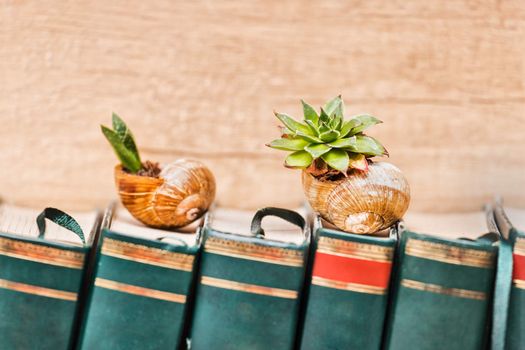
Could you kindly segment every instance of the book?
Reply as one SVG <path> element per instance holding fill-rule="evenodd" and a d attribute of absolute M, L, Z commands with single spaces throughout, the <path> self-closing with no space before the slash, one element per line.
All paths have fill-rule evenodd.
<path fill-rule="evenodd" d="M 301 345 L 301 349 L 380 349 L 388 301 L 388 294 L 392 264 L 397 237 L 397 225 L 377 236 L 358 235 L 340 231 L 317 216 L 314 220 L 314 256 Z"/>
<path fill-rule="evenodd" d="M 507 278 L 503 280 L 503 287 L 502 298 L 508 298 L 508 304 L 499 306 L 502 310 L 507 311 L 499 322 L 502 334 L 495 334 L 496 336 L 501 335 L 503 340 L 498 344 L 499 348 L 503 348 L 508 350 L 521 349 L 525 349 L 525 239 L 525 233 L 517 228 L 525 228 L 525 211 L 511 208 L 504 209 L 500 201 L 494 208 L 494 218 L 497 225 L 502 234 L 509 242 L 511 247 L 512 253 L 509 263 L 509 269 Z"/>
<path fill-rule="evenodd" d="M 149 228 L 138 222 L 124 208 L 116 208 L 108 211 L 104 221 L 97 257 L 91 292 L 86 301 L 86 313 L 78 348 L 86 349 L 174 349 L 183 345 L 193 282 L 201 241 L 200 230 L 201 220 L 176 232 L 172 231 Z"/>
<path fill-rule="evenodd" d="M 1 347 L 7 349 L 47 349 L 51 350 L 71 348 L 74 344 L 81 315 L 81 300 L 84 295 L 88 277 L 87 269 L 90 259 L 92 246 L 98 235 L 101 217 L 97 212 L 71 214 L 72 216 L 53 208 L 47 208 L 43 211 L 1 204 L 0 209 L 0 316 L 0 331 Z"/>
<path fill-rule="evenodd" d="M 298 320 L 305 275 L 305 267 L 310 241 L 310 230 L 303 217 L 296 212 L 274 208 L 265 208 L 256 212 L 250 225 L 250 216 L 238 211 L 218 210 L 212 212 L 209 221 L 204 227 L 203 248 L 191 332 L 191 350 L 212 349 L 292 349 L 295 345 L 298 328 Z M 260 223 L 264 217 L 264 231 Z"/>
<path fill-rule="evenodd" d="M 477 236 L 488 231 L 486 217 L 483 212 L 469 214 L 453 215 L 415 215 L 410 213 L 406 215 L 406 224 L 409 230 L 402 232 L 393 277 L 392 302 L 385 342 L 385 349 L 409 349 L 414 347 L 424 350 L 444 349 L 459 350 L 482 349 L 488 344 L 490 317 L 497 252 L 494 233 Z M 416 232 L 428 232 L 424 234 Z"/>

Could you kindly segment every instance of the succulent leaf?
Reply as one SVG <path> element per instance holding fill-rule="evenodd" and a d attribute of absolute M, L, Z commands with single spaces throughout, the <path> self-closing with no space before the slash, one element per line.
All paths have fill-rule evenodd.
<path fill-rule="evenodd" d="M 280 139 L 273 140 L 273 141 L 266 145 L 268 146 L 277 149 L 288 151 L 294 151 L 303 150 L 308 144 L 309 146 L 309 142 L 301 138 L 280 138 Z"/>
<path fill-rule="evenodd" d="M 356 145 L 356 137 L 354 136 L 347 138 L 341 138 L 334 141 L 328 144 L 330 146 L 336 148 L 346 148 L 351 147 Z"/>
<path fill-rule="evenodd" d="M 306 168 L 312 163 L 313 159 L 313 158 L 308 152 L 304 151 L 296 151 L 287 156 L 285 160 L 285 166 L 291 168 L 297 168 L 301 169 Z"/>
<path fill-rule="evenodd" d="M 352 130 L 353 129 L 362 123 L 357 119 L 352 119 L 350 120 L 344 121 L 341 128 L 341 137 L 345 137 L 349 135 Z"/>
<path fill-rule="evenodd" d="M 352 168 L 365 171 L 368 169 L 368 162 L 365 155 L 356 153 L 348 153 L 349 157 L 349 167 Z"/>
<path fill-rule="evenodd" d="M 290 130 L 295 132 L 296 133 L 299 131 L 305 134 L 309 135 L 314 136 L 312 131 L 308 126 L 296 121 L 291 117 L 285 114 L 279 113 L 275 113 L 276 117 Z"/>
<path fill-rule="evenodd" d="M 334 115 L 334 118 L 331 124 L 331 128 L 335 130 L 340 130 L 343 122 L 342 117 L 339 117 Z"/>
<path fill-rule="evenodd" d="M 360 115 L 353 118 L 357 120 L 361 123 L 355 127 L 351 130 L 351 134 L 354 135 L 361 132 L 370 127 L 374 125 L 382 123 L 382 121 L 373 116 L 369 115 Z"/>
<path fill-rule="evenodd" d="M 341 118 L 343 117 L 343 113 L 344 105 L 341 96 L 341 94 L 333 99 L 327 102 L 323 108 L 327 115 L 330 116 L 334 113 L 337 118 Z"/>
<path fill-rule="evenodd" d="M 131 172 L 134 173 L 138 172 L 142 167 L 138 153 L 134 153 L 134 152 L 127 148 L 122 139 L 117 132 L 110 129 L 102 125 L 101 128 L 102 132 L 109 142 L 113 148 L 117 156 L 121 162 L 123 166 Z"/>
<path fill-rule="evenodd" d="M 349 162 L 349 157 L 347 152 L 343 150 L 337 149 L 333 149 L 328 152 L 321 157 L 328 165 L 334 169 L 338 170 L 343 173 L 346 174 L 348 168 Z"/>
<path fill-rule="evenodd" d="M 385 148 L 375 139 L 369 136 L 363 135 L 356 135 L 356 141 L 355 145 L 345 148 L 353 152 L 363 154 L 367 156 L 376 156 L 387 155 Z"/>
<path fill-rule="evenodd" d="M 338 131 L 334 130 L 330 130 L 319 135 L 322 141 L 328 143 L 336 140 L 340 135 L 340 134 Z"/>
<path fill-rule="evenodd" d="M 325 122 L 321 122 L 319 126 L 319 132 L 320 134 L 325 133 L 331 130 L 331 129 Z"/>
<path fill-rule="evenodd" d="M 328 115 L 324 109 L 325 108 L 321 108 L 320 117 L 319 121 L 328 127 L 329 123 L 331 122 L 329 114 Z"/>
<path fill-rule="evenodd" d="M 125 147 L 137 157 L 140 163 L 140 156 L 135 143 L 134 138 L 130 130 L 122 119 L 114 112 L 112 115 L 112 123 L 113 129 L 118 136 L 121 140 Z"/>
<path fill-rule="evenodd" d="M 308 142 L 315 143 L 323 143 L 323 141 L 319 138 L 318 137 L 309 135 L 310 134 L 305 134 L 301 132 L 297 132 L 297 136 L 298 136 L 308 141 Z"/>
<path fill-rule="evenodd" d="M 331 147 L 325 144 L 311 144 L 303 148 L 315 159 L 320 157 L 324 154 L 330 151 Z"/>
<path fill-rule="evenodd" d="M 313 122 L 310 120 L 305 120 L 305 122 L 315 134 L 317 136 L 319 136 L 320 133 L 319 132 L 318 126 Z"/>
<path fill-rule="evenodd" d="M 317 113 L 314 108 L 303 100 L 301 100 L 302 105 L 303 107 L 303 111 L 305 122 L 310 121 L 317 126 L 319 122 L 319 117 Z"/>

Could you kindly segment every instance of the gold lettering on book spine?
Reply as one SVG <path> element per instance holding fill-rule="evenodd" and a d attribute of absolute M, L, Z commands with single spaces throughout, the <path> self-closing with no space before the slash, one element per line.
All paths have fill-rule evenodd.
<path fill-rule="evenodd" d="M 386 294 L 386 288 L 379 287 L 361 284 L 355 283 L 338 281 L 324 278 L 316 276 L 312 276 L 312 284 L 314 285 L 341 290 L 357 292 L 369 294 L 382 295 Z"/>
<path fill-rule="evenodd" d="M 513 284 L 516 288 L 523 289 L 525 290 L 525 282 L 524 280 L 514 279 L 513 282 Z"/>
<path fill-rule="evenodd" d="M 81 252 L 78 252 L 65 249 L 56 248 L 38 244 L 1 237 L 0 238 L 0 255 L 46 264 L 63 267 L 77 269 L 83 269 L 85 254 Z"/>
<path fill-rule="evenodd" d="M 104 255 L 145 264 L 186 271 L 193 271 L 194 255 L 175 252 L 133 243 L 121 241 L 109 238 L 105 238 L 102 247 L 102 254 Z"/>
<path fill-rule="evenodd" d="M 299 296 L 297 291 L 277 288 L 263 286 L 216 278 L 206 276 L 202 276 L 201 283 L 204 285 L 210 286 L 218 288 L 231 290 L 249 293 L 269 296 L 290 299 L 295 299 Z"/>
<path fill-rule="evenodd" d="M 247 242 L 242 242 L 211 237 L 206 240 L 204 248 L 205 252 L 226 256 L 269 263 L 288 266 L 301 267 L 303 266 L 303 251 L 277 247 L 270 247 Z"/>
<path fill-rule="evenodd" d="M 111 280 L 100 278 L 96 278 L 95 282 L 95 286 L 106 289 L 113 290 L 118 292 L 130 294 L 139 296 L 143 297 L 157 299 L 172 302 L 181 303 L 185 303 L 186 299 L 185 295 L 153 289 L 132 285 L 119 282 Z"/>
<path fill-rule="evenodd" d="M 405 254 L 410 256 L 443 262 L 451 264 L 460 265 L 483 268 L 489 268 L 494 266 L 494 253 L 486 251 L 449 245 L 441 243 L 421 240 L 417 239 L 408 239 L 405 249 Z"/>
<path fill-rule="evenodd" d="M 514 254 L 522 256 L 525 256 L 525 238 L 520 238 L 517 238 L 514 246 Z"/>
<path fill-rule="evenodd" d="M 34 295 L 57 299 L 65 300 L 70 301 L 77 301 L 77 293 L 55 289 L 37 286 L 23 283 L 0 279 L 0 288 L 6 289 L 18 292 Z M 7 315 L 2 316 L 6 317 Z"/>
<path fill-rule="evenodd" d="M 347 241 L 328 237 L 319 237 L 317 252 L 333 255 L 351 258 L 383 262 L 391 262 L 394 251 L 392 247 L 387 247 L 378 245 Z"/>
<path fill-rule="evenodd" d="M 443 287 L 443 286 L 408 279 L 404 279 L 400 282 L 402 286 L 408 288 L 428 292 L 451 296 L 470 299 L 479 300 L 486 300 L 486 293 L 482 292 L 463 289 Z"/>

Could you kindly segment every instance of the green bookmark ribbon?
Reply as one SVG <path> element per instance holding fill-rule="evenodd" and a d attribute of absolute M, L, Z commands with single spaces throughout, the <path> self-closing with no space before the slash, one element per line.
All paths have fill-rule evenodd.
<path fill-rule="evenodd" d="M 83 244 L 85 244 L 85 237 L 83 232 L 80 226 L 76 220 L 68 214 L 60 210 L 55 208 L 47 207 L 40 213 L 36 219 L 36 221 L 39 231 L 39 238 L 44 238 L 46 231 L 46 219 L 47 219 L 70 231 L 74 233 L 79 237 Z"/>

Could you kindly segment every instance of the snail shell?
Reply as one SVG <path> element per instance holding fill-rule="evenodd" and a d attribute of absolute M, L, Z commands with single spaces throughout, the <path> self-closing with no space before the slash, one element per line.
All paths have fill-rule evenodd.
<path fill-rule="evenodd" d="M 347 177 L 336 181 L 322 181 L 303 170 L 303 189 L 311 207 L 325 219 L 344 231 L 360 234 L 370 234 L 387 228 L 402 218 L 408 208 L 410 200 L 410 192 L 408 183 L 400 170 L 392 164 L 384 162 L 370 164 L 367 172 L 355 171 Z"/>
<path fill-rule="evenodd" d="M 115 181 L 123 205 L 134 217 L 146 225 L 151 227 L 168 229 L 186 226 L 200 217 L 208 210 L 215 197 L 215 180 L 210 170 L 200 162 L 192 160 L 180 159 L 163 167 L 158 177 L 151 177 L 132 174 L 123 170 L 120 164 L 115 169 Z"/>

